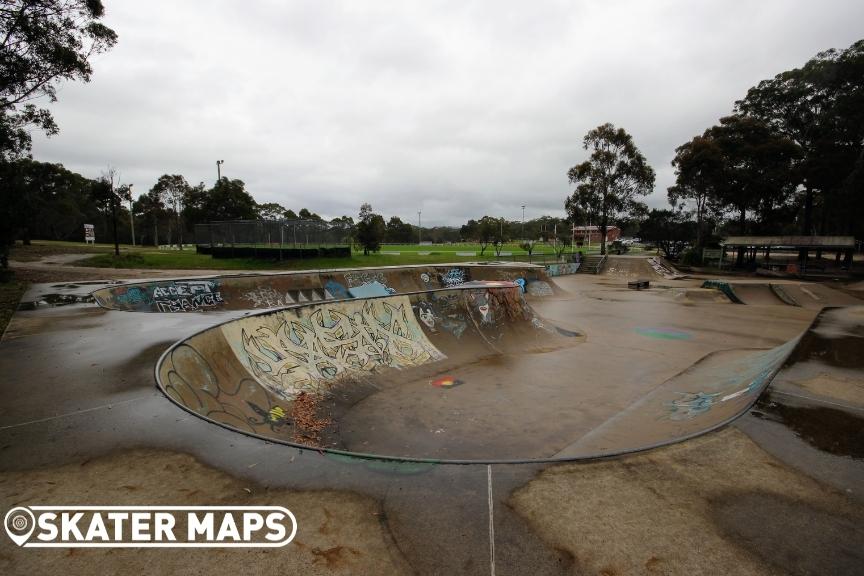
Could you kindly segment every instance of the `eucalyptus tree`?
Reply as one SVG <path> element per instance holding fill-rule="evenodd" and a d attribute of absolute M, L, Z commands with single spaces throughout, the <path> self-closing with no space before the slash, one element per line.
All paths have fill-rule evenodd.
<path fill-rule="evenodd" d="M 595 210 L 598 216 L 601 236 L 601 253 L 606 254 L 606 236 L 608 225 L 617 215 L 628 211 L 639 196 L 647 195 L 654 189 L 655 173 L 634 143 L 632 138 L 625 130 L 606 123 L 588 132 L 583 141 L 583 148 L 591 152 L 589 159 L 572 167 L 567 173 L 570 183 L 576 185 L 576 189 L 565 204 L 569 214 L 575 205 Z"/>

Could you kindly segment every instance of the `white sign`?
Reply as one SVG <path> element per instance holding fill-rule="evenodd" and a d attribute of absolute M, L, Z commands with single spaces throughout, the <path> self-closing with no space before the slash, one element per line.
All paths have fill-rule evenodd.
<path fill-rule="evenodd" d="M 260 548 L 285 546 L 293 540 L 297 531 L 297 520 L 288 509 L 278 506 L 19 506 L 8 511 L 4 519 L 7 535 L 18 546 L 31 548 L 92 548 L 215 547 L 219 548 L 242 547 Z"/>
<path fill-rule="evenodd" d="M 85 242 L 90 243 L 95 243 L 95 230 L 94 225 L 90 224 L 84 224 L 84 232 Z"/>

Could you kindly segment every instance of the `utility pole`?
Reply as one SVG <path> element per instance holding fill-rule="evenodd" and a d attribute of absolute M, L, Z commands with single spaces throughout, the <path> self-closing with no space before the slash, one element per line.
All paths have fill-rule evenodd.
<path fill-rule="evenodd" d="M 221 179 L 221 165 L 224 164 L 224 160 L 218 160 L 216 161 L 217 169 L 217 184 Z"/>
<path fill-rule="evenodd" d="M 129 187 L 129 191 L 130 197 L 129 195 L 130 209 L 130 222 L 132 242 L 132 246 L 134 247 L 136 243 L 135 238 L 134 219 L 133 202 L 132 189 L 135 184 L 129 184 L 128 189 Z"/>
<path fill-rule="evenodd" d="M 418 245 L 422 244 L 421 243 L 422 235 L 421 237 L 422 231 L 421 213 L 423 212 L 418 210 Z"/>

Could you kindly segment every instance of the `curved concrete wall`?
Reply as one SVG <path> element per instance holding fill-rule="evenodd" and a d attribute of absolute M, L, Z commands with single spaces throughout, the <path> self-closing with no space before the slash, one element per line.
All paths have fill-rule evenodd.
<path fill-rule="evenodd" d="M 580 437 L 547 439 L 537 452 L 500 458 L 491 444 L 488 453 L 472 453 L 470 458 L 441 458 L 429 442 L 460 440 L 427 433 L 435 423 L 421 423 L 427 442 L 400 454 L 376 450 L 375 442 L 339 443 L 316 437 L 315 418 L 321 418 L 321 428 L 340 428 L 345 416 L 354 425 L 365 420 L 351 417 L 355 410 L 362 412 L 389 436 L 401 434 L 426 417 L 421 398 L 434 386 L 457 386 L 465 373 L 477 387 L 466 386 L 434 400 L 445 403 L 445 411 L 438 410 L 436 418 L 458 416 L 458 430 L 463 436 L 479 425 L 487 438 L 495 418 L 507 413 L 494 407 L 496 390 L 532 390 L 530 378 L 595 379 L 602 392 L 602 375 L 583 374 L 568 348 L 584 342 L 584 335 L 560 330 L 535 314 L 515 284 L 489 283 L 374 298 L 315 303 L 265 312 L 220 324 L 175 344 L 157 364 L 157 383 L 174 402 L 205 419 L 241 432 L 288 444 L 370 457 L 459 462 L 484 461 L 568 460 L 618 454 L 682 440 L 721 426 L 748 409 L 798 345 L 798 338 L 771 350 L 731 350 L 710 354 L 682 373 L 659 386 L 649 386 L 641 399 Z M 314 400 L 327 397 L 328 413 L 315 412 Z M 555 405 L 556 398 L 536 397 L 534 401 Z M 555 433 L 555 421 L 541 423 Z M 494 396 L 476 396 L 481 388 Z M 517 408 L 530 413 L 530 403 Z M 449 397 L 455 404 L 446 408 Z M 448 429 L 457 429 L 457 420 Z"/>
<path fill-rule="evenodd" d="M 537 297 L 552 296 L 557 289 L 549 280 L 544 267 L 535 264 L 466 264 L 349 269 L 271 274 L 250 274 L 153 281 L 113 286 L 94 291 L 92 295 L 99 305 L 107 309 L 141 312 L 185 312 L 211 310 L 265 309 L 339 299 L 370 297 L 447 288 L 473 281 L 512 281 L 518 283 L 523 291 Z"/>

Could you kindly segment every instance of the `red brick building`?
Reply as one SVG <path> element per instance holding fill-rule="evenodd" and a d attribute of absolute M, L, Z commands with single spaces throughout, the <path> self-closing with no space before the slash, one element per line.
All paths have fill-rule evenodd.
<path fill-rule="evenodd" d="M 599 244 L 601 240 L 600 226 L 593 225 L 591 226 L 574 226 L 572 230 L 573 238 L 577 245 L 588 243 L 589 239 L 592 244 L 596 243 Z M 606 237 L 606 242 L 610 243 L 619 238 L 621 234 L 621 230 L 616 226 L 607 226 Z"/>

